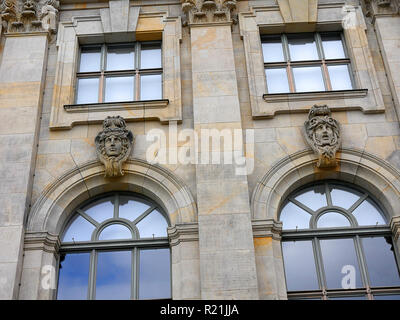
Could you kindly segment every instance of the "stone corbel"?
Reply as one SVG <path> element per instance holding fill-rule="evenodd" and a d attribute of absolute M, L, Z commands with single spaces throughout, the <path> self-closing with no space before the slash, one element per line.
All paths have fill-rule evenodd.
<path fill-rule="evenodd" d="M 398 14 L 400 9 L 400 1 L 396 0 L 365 0 L 365 3 L 367 11 L 367 15 L 369 15 L 373 17 L 381 15 L 391 15 Z"/>
<path fill-rule="evenodd" d="M 186 18 L 183 23 L 186 25 L 206 24 L 215 23 L 237 23 L 237 20 L 233 12 L 236 8 L 236 0 L 182 0 L 182 10 L 185 14 Z"/>
<path fill-rule="evenodd" d="M 44 32 L 56 33 L 59 5 L 59 1 L 55 0 L 3 0 L 0 9 L 0 15 L 5 33 L 21 33 Z"/>

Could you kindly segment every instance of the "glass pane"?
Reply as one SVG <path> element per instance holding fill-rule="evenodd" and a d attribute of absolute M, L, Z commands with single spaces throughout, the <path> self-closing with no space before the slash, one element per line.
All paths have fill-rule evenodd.
<path fill-rule="evenodd" d="M 126 196 L 120 196 L 119 201 L 120 206 L 119 207 L 119 217 L 124 218 L 131 221 L 135 220 L 138 217 L 148 209 L 150 208 L 150 206 L 144 203 L 137 201 L 131 199 L 130 197 Z"/>
<path fill-rule="evenodd" d="M 310 35 L 304 35 L 300 36 L 294 35 L 288 36 L 288 40 L 290 56 L 290 60 L 293 61 L 319 60 L 317 49 L 313 33 Z"/>
<path fill-rule="evenodd" d="M 84 241 L 90 241 L 91 239 L 92 234 L 95 228 L 95 226 L 79 215 L 76 215 L 73 222 L 70 225 L 64 234 L 63 241 L 63 242 Z"/>
<path fill-rule="evenodd" d="M 161 48 L 147 48 L 142 46 L 141 53 L 141 59 L 140 63 L 141 63 L 140 69 L 144 69 L 161 68 Z"/>
<path fill-rule="evenodd" d="M 283 51 L 282 43 L 280 38 L 278 39 L 270 39 L 266 42 L 262 42 L 262 48 L 263 52 L 264 62 L 280 62 L 285 61 Z"/>
<path fill-rule="evenodd" d="M 125 47 L 109 46 L 107 49 L 107 63 L 106 70 L 110 71 L 111 70 L 131 70 L 135 68 L 134 64 L 135 62 L 135 53 L 133 47 Z"/>
<path fill-rule="evenodd" d="M 391 295 L 374 295 L 374 300 L 400 300 L 400 295 L 398 294 L 395 294 Z"/>
<path fill-rule="evenodd" d="M 325 91 L 324 81 L 323 79 L 322 72 L 320 67 L 297 67 L 292 69 L 293 73 L 296 90 L 296 92 L 304 92 L 321 91 Z"/>
<path fill-rule="evenodd" d="M 372 286 L 400 286 L 400 281 L 399 272 L 397 266 L 393 250 L 394 250 L 391 237 L 370 237 L 366 238 L 362 238 L 362 242 L 363 246 L 368 270 L 370 280 Z"/>
<path fill-rule="evenodd" d="M 90 47 L 92 48 L 86 47 L 88 48 L 81 48 L 80 64 L 79 68 L 79 72 L 91 72 L 100 71 L 101 61 L 101 47 Z"/>
<path fill-rule="evenodd" d="M 267 82 L 268 93 L 285 93 L 290 91 L 289 88 L 287 74 L 286 68 L 274 68 L 270 69 L 265 69 L 266 78 Z"/>
<path fill-rule="evenodd" d="M 352 213 L 356 218 L 359 225 L 382 225 L 386 224 L 386 222 L 383 214 L 375 203 L 369 198 L 368 198 L 362 202 Z"/>
<path fill-rule="evenodd" d="M 319 289 L 318 280 L 317 278 L 313 250 L 311 241 L 286 241 L 282 243 L 283 258 L 285 270 L 286 282 L 288 291 L 314 290 Z"/>
<path fill-rule="evenodd" d="M 343 215 L 337 212 L 327 212 L 322 215 L 318 220 L 317 225 L 318 228 L 339 227 L 347 227 L 351 225 L 349 220 Z"/>
<path fill-rule="evenodd" d="M 326 278 L 327 285 L 329 289 L 351 289 L 363 287 L 353 240 L 354 239 L 330 239 L 328 240 L 320 240 L 323 262 Z"/>
<path fill-rule="evenodd" d="M 355 190 L 350 190 L 346 188 L 339 186 L 335 186 L 329 185 L 329 187 L 332 203 L 334 206 L 338 206 L 343 208 L 345 209 L 349 209 L 362 195 L 363 194 Z"/>
<path fill-rule="evenodd" d="M 108 197 L 96 201 L 86 206 L 82 209 L 85 213 L 98 222 L 102 222 L 106 220 L 107 219 L 112 218 L 114 213 L 114 197 Z"/>
<path fill-rule="evenodd" d="M 305 205 L 309 208 L 315 211 L 316 211 L 321 208 L 327 206 L 327 202 L 325 192 L 325 185 L 318 185 L 311 188 L 307 188 L 306 191 L 303 191 L 294 198 L 295 199 Z"/>
<path fill-rule="evenodd" d="M 332 35 L 333 34 L 329 35 L 321 35 L 323 49 L 324 51 L 325 59 L 341 59 L 346 58 L 343 45 L 340 34 Z"/>
<path fill-rule="evenodd" d="M 171 296 L 170 281 L 170 249 L 156 249 L 154 250 L 141 250 L 140 253 L 139 287 L 139 299 L 155 299 L 170 298 Z"/>
<path fill-rule="evenodd" d="M 89 268 L 90 258 L 90 253 L 70 253 L 65 255 L 64 259 L 61 259 L 60 264 L 58 284 L 57 299 L 62 300 L 83 300 L 87 299 L 88 291 Z"/>
<path fill-rule="evenodd" d="M 280 219 L 283 223 L 283 229 L 296 229 L 296 227 L 299 229 L 308 229 L 311 216 L 310 214 L 291 202 L 288 202 L 284 207 L 281 212 Z"/>
<path fill-rule="evenodd" d="M 365 296 L 344 296 L 340 297 L 328 297 L 329 300 L 367 300 L 367 297 Z"/>
<path fill-rule="evenodd" d="M 132 238 L 132 234 L 130 230 L 127 227 L 120 224 L 113 224 L 103 229 L 99 236 L 99 240 L 103 240 L 124 239 L 130 239 Z"/>
<path fill-rule="evenodd" d="M 99 83 L 99 79 L 97 78 L 80 78 L 78 79 L 77 88 L 77 93 L 76 102 L 77 104 L 98 103 Z"/>
<path fill-rule="evenodd" d="M 105 102 L 134 101 L 134 76 L 127 76 L 125 77 L 107 77 L 105 83 Z"/>
<path fill-rule="evenodd" d="M 117 251 L 113 252 L 98 252 L 98 256 L 96 278 L 96 299 L 98 300 L 102 299 L 113 300 L 117 300 L 130 299 L 131 295 L 131 251 Z"/>
<path fill-rule="evenodd" d="M 140 100 L 149 100 L 162 99 L 162 76 L 160 75 L 142 75 L 141 78 L 141 85 Z"/>
<path fill-rule="evenodd" d="M 350 76 L 349 71 L 348 65 L 330 65 L 332 66 L 328 66 L 328 70 L 330 78 L 332 89 L 333 90 L 351 90 L 352 88 L 352 84 Z"/>
<path fill-rule="evenodd" d="M 168 225 L 166 220 L 162 214 L 155 209 L 136 225 L 139 231 L 141 239 L 142 238 L 163 237 L 167 236 L 167 229 Z"/>

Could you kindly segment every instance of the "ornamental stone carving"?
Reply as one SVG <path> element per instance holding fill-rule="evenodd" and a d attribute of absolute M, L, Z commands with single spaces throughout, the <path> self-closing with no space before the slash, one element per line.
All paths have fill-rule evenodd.
<path fill-rule="evenodd" d="M 2 21 L 3 27 L 6 32 L 29 32 L 46 31 L 56 33 L 59 4 L 59 1 L 55 0 L 2 0 L 0 7 L 0 16 Z"/>
<path fill-rule="evenodd" d="M 182 0 L 182 10 L 186 16 L 186 21 L 184 21 L 184 25 L 191 24 L 200 24 L 220 22 L 230 22 L 237 23 L 237 19 L 233 16 L 233 12 L 236 8 L 236 0 Z"/>
<path fill-rule="evenodd" d="M 119 116 L 108 116 L 103 122 L 103 130 L 95 137 L 96 150 L 98 158 L 105 166 L 105 177 L 116 177 L 124 175 L 122 165 L 128 158 L 131 152 L 133 143 L 133 135 L 131 131 L 126 129 L 126 124 L 124 119 Z"/>
<path fill-rule="evenodd" d="M 365 2 L 367 15 L 372 16 L 387 15 L 391 15 L 399 13 L 400 7 L 400 1 L 398 0 L 364 0 Z"/>
<path fill-rule="evenodd" d="M 336 158 L 336 153 L 340 146 L 341 142 L 340 123 L 332 118 L 330 109 L 325 105 L 322 106 L 314 105 L 309 112 L 308 119 L 304 124 L 304 135 L 307 142 L 319 157 L 317 165 L 319 167 L 334 167 L 337 165 Z"/>

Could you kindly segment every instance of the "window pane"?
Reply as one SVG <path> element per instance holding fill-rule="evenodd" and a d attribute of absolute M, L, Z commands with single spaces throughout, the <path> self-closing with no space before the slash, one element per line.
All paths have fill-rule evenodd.
<path fill-rule="evenodd" d="M 270 69 L 266 69 L 265 71 L 267 83 L 268 93 L 285 93 L 290 91 L 289 88 L 287 74 L 286 68 L 274 68 Z"/>
<path fill-rule="evenodd" d="M 60 263 L 59 275 L 58 284 L 57 299 L 62 300 L 82 300 L 87 299 L 88 289 L 89 269 L 90 257 L 90 253 L 71 253 L 65 255 L 64 259 Z"/>
<path fill-rule="evenodd" d="M 119 300 L 130 299 L 131 295 L 131 251 L 116 251 L 114 252 L 98 252 L 98 256 L 96 278 L 96 299 Z"/>
<path fill-rule="evenodd" d="M 395 294 L 391 295 L 374 295 L 374 300 L 400 300 L 400 295 L 398 294 Z"/>
<path fill-rule="evenodd" d="M 139 231 L 141 238 L 148 238 L 159 237 L 163 237 L 167 236 L 167 230 L 168 225 L 166 220 L 162 214 L 155 209 L 136 225 Z"/>
<path fill-rule="evenodd" d="M 79 215 L 76 215 L 73 222 L 70 225 L 66 231 L 63 238 L 63 242 L 84 241 L 90 241 L 91 239 L 92 234 L 95 228 L 95 226 Z"/>
<path fill-rule="evenodd" d="M 154 250 L 140 250 L 140 259 L 139 282 L 139 299 L 155 299 L 170 298 L 171 296 L 170 281 L 170 249 L 156 249 Z"/>
<path fill-rule="evenodd" d="M 123 239 L 128 239 L 132 238 L 132 234 L 130 230 L 127 227 L 120 224 L 114 224 L 107 227 L 101 232 L 99 236 L 99 240 L 104 240 Z"/>
<path fill-rule="evenodd" d="M 141 78 L 141 85 L 140 100 L 149 100 L 162 99 L 162 85 L 161 87 L 162 80 L 162 76 L 160 75 L 142 75 Z"/>
<path fill-rule="evenodd" d="M 296 90 L 296 92 L 304 92 L 321 91 L 325 91 L 324 81 L 323 79 L 322 72 L 320 67 L 297 67 L 292 69 L 293 73 Z"/>
<path fill-rule="evenodd" d="M 348 90 L 352 89 L 352 84 L 349 72 L 348 66 L 346 65 L 330 65 L 332 66 L 328 66 L 328 70 L 330 78 L 332 89 L 333 90 Z"/>
<path fill-rule="evenodd" d="M 270 39 L 266 42 L 262 42 L 262 48 L 263 52 L 264 62 L 280 62 L 285 61 L 283 51 L 282 43 L 280 38 L 278 39 Z"/>
<path fill-rule="evenodd" d="M 141 63 L 140 69 L 144 69 L 161 68 L 161 48 L 147 48 L 143 46 L 142 45 L 141 54 L 141 59 L 140 63 Z"/>
<path fill-rule="evenodd" d="M 327 206 L 327 203 L 325 191 L 325 185 L 318 185 L 311 188 L 307 188 L 306 190 L 295 196 L 295 199 L 305 205 L 309 208 L 315 211 L 316 211 L 321 208 Z"/>
<path fill-rule="evenodd" d="M 125 77 L 107 77 L 105 82 L 105 102 L 133 101 L 134 93 L 134 76 L 127 76 Z"/>
<path fill-rule="evenodd" d="M 81 48 L 81 50 L 79 72 L 91 72 L 100 71 L 101 59 L 101 47 L 90 47 L 92 48 L 86 47 L 88 48 Z"/>
<path fill-rule="evenodd" d="M 281 212 L 280 219 L 283 223 L 283 229 L 296 229 L 296 227 L 299 229 L 308 229 L 311 215 L 310 214 L 291 202 L 288 202 L 284 207 Z"/>
<path fill-rule="evenodd" d="M 353 240 L 354 239 L 330 239 L 328 240 L 320 240 L 323 262 L 326 278 L 327 285 L 329 289 L 345 289 L 358 288 L 363 287 Z"/>
<path fill-rule="evenodd" d="M 321 35 L 323 49 L 324 51 L 325 59 L 341 59 L 346 58 L 343 45 L 341 38 L 339 34 L 335 35 Z"/>
<path fill-rule="evenodd" d="M 303 35 L 299 36 L 295 35 L 289 35 L 288 40 L 290 56 L 290 60 L 293 61 L 317 60 L 319 60 L 317 49 L 313 33 L 312 35 Z"/>
<path fill-rule="evenodd" d="M 131 221 L 135 220 L 138 217 L 148 209 L 150 208 L 150 206 L 144 203 L 137 201 L 131 199 L 130 197 L 126 196 L 120 196 L 119 201 L 120 206 L 119 207 L 119 217 L 124 218 Z"/>
<path fill-rule="evenodd" d="M 131 70 L 135 68 L 134 64 L 135 62 L 135 53 L 133 47 L 125 47 L 109 46 L 107 49 L 107 66 L 106 70 L 110 71 L 111 70 Z"/>
<path fill-rule="evenodd" d="M 335 297 L 328 297 L 329 300 L 365 300 L 368 298 L 365 296 L 347 296 L 337 297 L 333 296 Z"/>
<path fill-rule="evenodd" d="M 112 218 L 114 213 L 114 197 L 108 197 L 100 200 L 95 201 L 88 205 L 83 208 L 83 211 L 92 218 L 98 222 L 102 222 L 106 220 L 107 219 Z"/>
<path fill-rule="evenodd" d="M 322 215 L 318 220 L 317 225 L 318 228 L 339 227 L 345 227 L 350 226 L 350 223 L 348 219 L 343 215 L 337 212 L 327 212 Z"/>
<path fill-rule="evenodd" d="M 375 203 L 369 198 L 368 198 L 362 202 L 352 213 L 356 218 L 359 225 L 382 225 L 386 224 L 386 222 L 383 214 Z"/>
<path fill-rule="evenodd" d="M 362 195 L 361 193 L 355 190 L 350 190 L 346 188 L 339 186 L 335 186 L 329 185 L 329 187 L 332 203 L 334 206 L 338 206 L 343 208 L 345 209 L 349 209 Z"/>
<path fill-rule="evenodd" d="M 313 250 L 311 241 L 289 241 L 285 242 L 282 242 L 282 247 L 285 271 L 286 281 L 288 291 L 314 290 L 319 289 L 318 280 L 317 278 Z"/>
<path fill-rule="evenodd" d="M 370 237 L 366 238 L 362 238 L 362 242 L 363 246 L 368 270 L 370 280 L 372 286 L 396 286 L 400 285 L 400 280 L 399 273 L 393 251 L 394 250 L 391 237 Z"/>
<path fill-rule="evenodd" d="M 77 88 L 77 94 L 76 103 L 79 104 L 94 103 L 98 103 L 99 82 L 99 78 L 80 78 L 78 79 Z"/>

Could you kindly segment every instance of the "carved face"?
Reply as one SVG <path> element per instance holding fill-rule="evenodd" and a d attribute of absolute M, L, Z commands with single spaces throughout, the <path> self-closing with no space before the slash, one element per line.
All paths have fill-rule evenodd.
<path fill-rule="evenodd" d="M 329 145 L 331 144 L 334 137 L 334 133 L 332 128 L 329 124 L 325 123 L 320 123 L 315 129 L 314 133 L 314 137 L 317 143 L 322 146 Z"/>
<path fill-rule="evenodd" d="M 105 140 L 105 151 L 108 156 L 117 156 L 121 153 L 122 149 L 122 141 L 120 137 L 113 135 L 109 135 Z"/>

